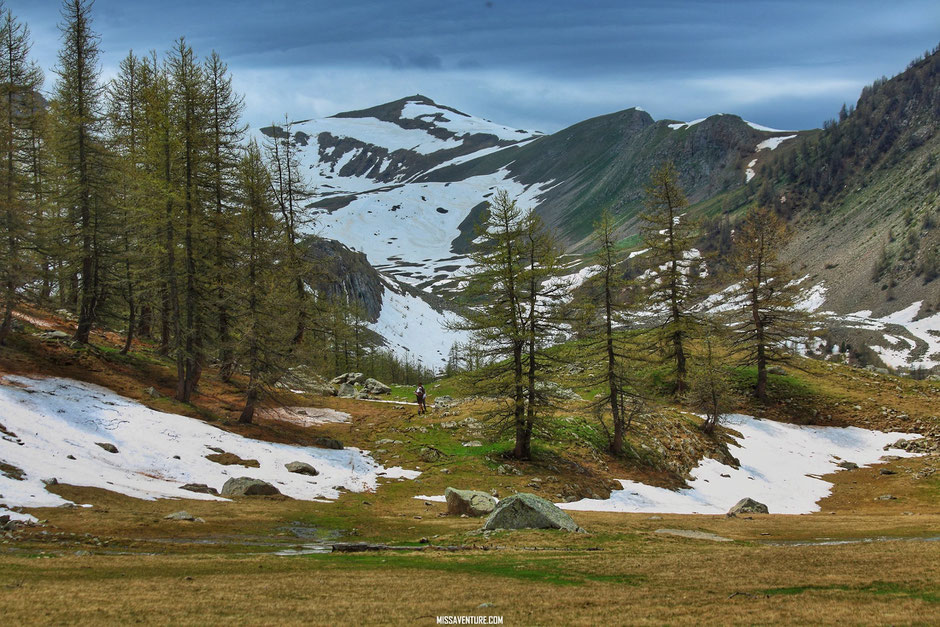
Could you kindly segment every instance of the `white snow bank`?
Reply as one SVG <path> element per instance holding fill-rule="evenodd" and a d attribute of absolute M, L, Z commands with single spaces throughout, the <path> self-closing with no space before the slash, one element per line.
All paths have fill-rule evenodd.
<path fill-rule="evenodd" d="M 830 493 L 832 484 L 818 477 L 839 470 L 837 464 L 840 458 L 861 465 L 876 463 L 886 452 L 883 448 L 903 438 L 919 438 L 917 434 L 887 433 L 852 427 L 844 428 L 794 425 L 740 415 L 727 416 L 725 425 L 741 434 L 737 445 L 729 445 L 729 451 L 741 462 L 738 470 L 707 458 L 691 473 L 690 488 L 674 491 L 622 479 L 623 490 L 613 492 L 607 500 L 587 499 L 559 506 L 566 509 L 587 511 L 636 512 L 691 514 L 723 514 L 740 499 L 749 497 L 767 505 L 771 513 L 800 514 L 819 511 L 817 502 Z M 891 455 L 914 456 L 906 451 L 889 449 Z"/>
<path fill-rule="evenodd" d="M 204 483 L 219 490 L 230 477 L 247 476 L 267 481 L 292 498 L 308 500 L 337 498 L 339 488 L 360 492 L 375 490 L 379 478 L 414 478 L 421 473 L 397 468 L 385 469 L 359 449 L 332 450 L 259 441 L 232 434 L 192 418 L 155 411 L 101 387 L 62 378 L 35 378 L 7 376 L 0 380 L 0 421 L 7 433 L 0 432 L 0 459 L 24 471 L 25 480 L 16 480 L 0 474 L 0 506 L 43 507 L 64 505 L 70 501 L 45 490 L 42 479 L 56 478 L 60 483 L 101 488 L 142 499 L 177 498 L 216 500 L 220 497 L 180 490 L 185 483 Z M 261 467 L 223 466 L 205 459 L 213 453 L 210 446 L 259 462 Z M 288 472 L 284 465 L 294 460 L 311 464 L 321 473 L 315 477 Z M 111 454 L 98 446 L 97 442 L 113 444 L 120 452 Z"/>
<path fill-rule="evenodd" d="M 677 130 L 687 127 L 691 127 L 700 123 L 706 120 L 708 118 L 700 118 L 688 122 L 684 122 L 669 124 L 668 126 L 670 129 Z"/>
<path fill-rule="evenodd" d="M 771 128 L 766 126 L 747 121 L 744 122 L 752 128 L 759 131 L 772 132 L 778 133 L 781 132 L 792 132 L 789 131 Z"/>
<path fill-rule="evenodd" d="M 770 138 L 759 143 L 756 147 L 756 152 L 765 149 L 774 150 L 783 142 L 798 136 L 794 134 L 786 136 Z"/>

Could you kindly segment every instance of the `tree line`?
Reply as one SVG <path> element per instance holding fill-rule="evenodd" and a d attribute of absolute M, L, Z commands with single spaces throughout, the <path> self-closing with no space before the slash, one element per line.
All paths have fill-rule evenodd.
<path fill-rule="evenodd" d="M 327 370 L 342 365 L 333 355 L 343 354 L 345 365 L 365 354 L 392 371 L 396 359 L 375 350 L 376 339 L 363 337 L 363 324 L 348 299 L 316 289 L 315 270 L 306 255 L 311 191 L 300 170 L 297 145 L 289 123 L 262 144 L 248 137 L 242 97 L 234 91 L 228 67 L 216 52 L 200 59 L 183 37 L 164 54 L 128 52 L 112 81 L 101 80 L 99 37 L 93 29 L 92 0 L 64 0 L 61 12 L 61 43 L 51 91 L 43 92 L 44 73 L 30 57 L 30 29 L 2 4 L 0 80 L 0 214 L 4 232 L 0 261 L 1 345 L 12 331 L 14 309 L 21 300 L 71 313 L 76 318 L 75 342 L 87 345 L 95 328 L 123 329 L 123 354 L 142 340 L 152 344 L 176 366 L 176 399 L 189 403 L 207 365 L 216 365 L 224 381 L 241 372 L 247 380 L 242 421 L 250 421 L 261 396 L 288 367 L 307 362 Z"/>
<path fill-rule="evenodd" d="M 640 381 L 639 373 L 654 368 L 660 388 L 687 401 L 707 416 L 703 428 L 710 433 L 735 400 L 729 380 L 731 365 L 756 366 L 755 397 L 764 402 L 768 397 L 768 366 L 789 360 L 791 342 L 810 333 L 811 318 L 800 306 L 804 288 L 779 255 L 790 237 L 785 221 L 771 209 L 752 208 L 728 235 L 721 281 L 708 281 L 708 264 L 696 244 L 702 231 L 699 222 L 691 216 L 675 167 L 667 162 L 652 173 L 640 222 L 643 254 L 628 254 L 619 244 L 614 216 L 605 210 L 595 227 L 592 273 L 573 299 L 565 277 L 572 273 L 557 242 L 533 211 L 522 209 L 504 190 L 496 194 L 479 233 L 486 238 L 473 255 L 476 266 L 465 289 L 471 304 L 458 327 L 473 334 L 467 346 L 453 348 L 447 365 L 451 371 L 467 370 L 463 376 L 475 392 L 498 398 L 495 422 L 513 434 L 516 458 L 529 459 L 532 439 L 540 420 L 556 406 L 550 376 L 560 357 L 549 349 L 560 332 L 573 336 L 577 354 L 567 360 L 589 374 L 584 387 L 599 391 L 592 402 L 599 416 L 610 415 L 610 449 L 615 454 L 623 453 L 626 430 L 643 406 L 648 384 Z M 708 285 L 731 285 L 720 293 L 708 294 Z"/>

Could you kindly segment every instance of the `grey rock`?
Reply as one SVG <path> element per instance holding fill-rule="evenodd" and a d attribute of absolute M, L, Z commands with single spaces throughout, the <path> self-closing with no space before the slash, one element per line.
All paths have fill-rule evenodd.
<path fill-rule="evenodd" d="M 174 513 L 164 516 L 164 519 L 167 520 L 188 521 L 193 522 L 197 519 L 194 516 L 186 511 L 179 511 Z"/>
<path fill-rule="evenodd" d="M 768 374 L 771 374 L 781 376 L 786 374 L 786 371 L 780 366 L 772 366 L 767 369 Z"/>
<path fill-rule="evenodd" d="M 474 441 L 463 442 L 461 446 L 468 447 L 479 447 L 483 446 L 482 442 L 474 440 Z"/>
<path fill-rule="evenodd" d="M 443 395 L 435 398 L 434 407 L 444 409 L 452 407 L 458 403 L 451 396 L 447 395 Z"/>
<path fill-rule="evenodd" d="M 767 506 L 750 498 L 744 498 L 739 501 L 729 510 L 728 515 L 749 514 L 768 514 L 769 511 Z"/>
<path fill-rule="evenodd" d="M 842 468 L 848 470 L 853 470 L 858 468 L 858 465 L 854 462 L 843 460 L 836 465 Z"/>
<path fill-rule="evenodd" d="M 373 378 L 367 378 L 364 383 L 363 391 L 371 395 L 385 395 L 391 393 L 391 387 Z"/>
<path fill-rule="evenodd" d="M 497 474 L 502 475 L 516 475 L 520 476 L 523 474 L 519 470 L 507 464 L 502 464 L 497 467 Z"/>
<path fill-rule="evenodd" d="M 537 382 L 535 386 L 537 390 L 552 397 L 568 400 L 583 400 L 581 396 L 569 388 L 564 387 L 555 382 L 548 381 L 550 382 Z"/>
<path fill-rule="evenodd" d="M 325 436 L 322 436 L 314 438 L 313 443 L 318 447 L 338 450 L 342 450 L 344 447 L 342 443 L 337 439 Z"/>
<path fill-rule="evenodd" d="M 69 334 L 62 331 L 56 330 L 42 332 L 40 335 L 43 339 L 52 340 L 66 340 L 71 337 Z"/>
<path fill-rule="evenodd" d="M 574 532 L 583 531 L 571 518 L 568 514 L 547 500 L 530 493 L 518 493 L 499 502 L 484 524 L 483 530 L 510 529 L 559 529 Z"/>
<path fill-rule="evenodd" d="M 145 394 L 153 398 L 158 398 L 162 395 L 153 387 L 150 387 L 145 390 Z"/>
<path fill-rule="evenodd" d="M 365 376 L 361 373 L 348 372 L 336 377 L 329 382 L 335 385 L 351 384 L 349 385 L 362 384 L 365 380 Z"/>
<path fill-rule="evenodd" d="M 192 492 L 208 494 L 215 495 L 219 494 L 218 490 L 209 486 L 204 484 L 191 483 L 180 486 L 180 489 Z"/>
<path fill-rule="evenodd" d="M 289 472 L 311 476 L 317 476 L 319 473 L 314 467 L 307 463 L 296 461 L 288 463 L 284 466 Z"/>
<path fill-rule="evenodd" d="M 337 392 L 337 396 L 345 398 L 355 398 L 357 395 L 357 391 L 353 385 L 345 382 L 339 385 Z"/>
<path fill-rule="evenodd" d="M 110 453 L 115 454 L 119 453 L 119 451 L 115 445 L 110 443 L 105 443 L 97 442 L 96 444 L 104 450 Z"/>
<path fill-rule="evenodd" d="M 441 458 L 441 453 L 437 449 L 424 447 L 420 451 L 419 455 L 422 460 L 429 463 L 437 461 Z"/>
<path fill-rule="evenodd" d="M 447 504 L 447 514 L 457 516 L 464 514 L 470 517 L 477 517 L 488 516 L 495 508 L 498 502 L 491 495 L 481 491 L 463 490 L 447 487 L 444 493 Z"/>
<path fill-rule="evenodd" d="M 883 501 L 898 500 L 896 499 L 898 498 L 893 495 L 889 494 L 886 494 L 879 496 L 874 499 L 876 501 Z"/>
<path fill-rule="evenodd" d="M 226 481 L 221 491 L 221 496 L 239 496 L 262 495 L 273 495 L 280 494 L 279 490 L 274 486 L 264 481 L 258 479 L 247 477 L 241 477 L 237 478 L 231 478 Z"/>
<path fill-rule="evenodd" d="M 53 486 L 58 485 L 58 482 L 56 478 L 52 477 L 53 478 L 49 478 L 41 479 L 41 483 L 46 486 Z"/>

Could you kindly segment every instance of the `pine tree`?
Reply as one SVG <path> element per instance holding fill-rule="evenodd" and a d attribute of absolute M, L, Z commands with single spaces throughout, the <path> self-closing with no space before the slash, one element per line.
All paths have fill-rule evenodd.
<path fill-rule="evenodd" d="M 687 369 L 687 344 L 698 322 L 694 310 L 700 295 L 697 273 L 700 264 L 698 251 L 693 248 L 698 230 L 698 224 L 682 211 L 689 205 L 678 181 L 678 174 L 673 164 L 665 163 L 654 171 L 646 191 L 645 211 L 641 216 L 641 233 L 648 252 L 643 256 L 649 266 L 645 275 L 647 300 L 650 313 L 659 320 L 652 332 L 654 344 L 662 349 L 666 361 L 674 364 L 674 392 L 684 392 Z"/>
<path fill-rule="evenodd" d="M 106 248 L 102 230 L 109 219 L 104 159 L 106 155 L 101 142 L 103 88 L 100 81 L 98 36 L 91 29 L 91 0 L 65 0 L 62 11 L 63 23 L 60 27 L 63 37 L 56 73 L 57 146 L 60 152 L 58 160 L 62 178 L 60 202 L 74 212 L 73 219 L 77 223 L 80 241 L 78 276 L 78 321 L 75 340 L 86 344 L 95 319 L 102 290 Z"/>
<path fill-rule="evenodd" d="M 12 326 L 12 316 L 19 290 L 28 277 L 29 271 L 26 261 L 26 249 L 36 247 L 30 228 L 31 219 L 41 207 L 41 198 L 36 195 L 39 190 L 32 185 L 40 173 L 38 159 L 38 143 L 35 135 L 38 94 L 43 78 L 40 69 L 29 59 L 30 43 L 28 27 L 16 19 L 10 10 L 3 11 L 0 3 L 2 24 L 0 28 L 0 111 L 2 115 L 2 128 L 0 132 L 0 199 L 4 234 L 0 256 L 0 297 L 3 303 L 2 318 L 0 322 L 0 345 L 4 344 Z"/>
<path fill-rule="evenodd" d="M 766 209 L 752 209 L 734 235 L 734 246 L 730 261 L 730 280 L 734 282 L 733 288 L 728 292 L 729 312 L 732 318 L 731 334 L 733 347 L 740 351 L 742 363 L 758 367 L 755 395 L 760 401 L 767 398 L 767 363 L 785 363 L 791 357 L 785 346 L 795 338 L 806 337 L 811 326 L 811 317 L 799 307 L 803 294 L 803 289 L 793 276 L 787 263 L 780 259 L 779 254 L 791 238 L 786 225 L 773 211 Z"/>

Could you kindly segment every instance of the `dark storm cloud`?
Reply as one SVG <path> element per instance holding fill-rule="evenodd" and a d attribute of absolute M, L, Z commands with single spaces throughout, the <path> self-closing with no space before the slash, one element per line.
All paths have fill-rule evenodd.
<path fill-rule="evenodd" d="M 122 0 L 98 0 L 95 6 L 96 26 L 101 33 L 106 67 L 114 67 L 127 50 L 166 49 L 176 37 L 184 34 L 199 54 L 215 49 L 229 62 L 239 87 L 247 93 L 249 121 L 282 116 L 285 109 L 307 117 L 367 106 L 416 92 L 504 123 L 553 130 L 587 117 L 639 104 L 658 118 L 692 118 L 718 111 L 734 112 L 771 126 L 798 128 L 817 126 L 836 111 L 843 101 L 854 101 L 862 85 L 902 70 L 912 58 L 937 44 L 940 3 L 925 0 L 791 1 L 633 0 L 570 2 L 532 0 L 445 2 L 438 0 L 372 0 L 333 2 L 216 0 L 139 3 Z M 31 24 L 44 67 L 55 61 L 57 8 L 49 3 L 8 2 L 8 6 Z"/>

